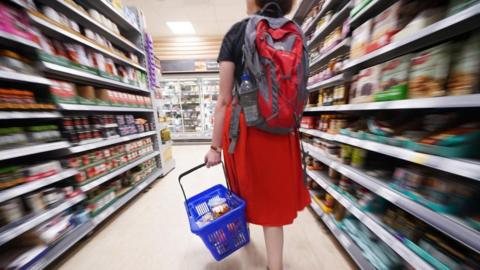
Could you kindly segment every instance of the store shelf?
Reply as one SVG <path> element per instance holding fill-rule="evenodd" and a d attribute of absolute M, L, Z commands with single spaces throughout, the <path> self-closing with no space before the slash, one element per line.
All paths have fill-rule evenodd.
<path fill-rule="evenodd" d="M 418 255 L 403 244 L 401 240 L 398 239 L 380 224 L 376 222 L 376 219 L 358 208 L 351 201 L 331 187 L 328 180 L 325 176 L 317 172 L 307 171 L 309 176 L 330 194 L 373 233 L 384 242 L 395 252 L 407 262 L 416 269 L 429 270 L 434 270 L 434 268 L 422 259 Z"/>
<path fill-rule="evenodd" d="M 376 269 L 365 259 L 361 250 L 353 241 L 347 234 L 337 227 L 331 215 L 325 214 L 318 205 L 317 203 L 313 202 L 310 205 L 311 209 L 320 217 L 331 232 L 333 236 L 337 239 L 353 260 L 361 270 L 372 270 Z"/>
<path fill-rule="evenodd" d="M 114 8 L 108 1 L 104 0 L 86 0 L 86 2 L 96 9 L 102 14 L 108 18 L 113 22 L 117 24 L 118 27 L 122 29 L 126 32 L 135 34 L 137 36 L 141 36 L 141 31 L 126 19 L 121 12 Z"/>
<path fill-rule="evenodd" d="M 55 119 L 63 117 L 60 113 L 53 111 L 54 112 L 26 111 L 25 112 L 19 111 L 0 111 L 0 120 L 4 120 L 25 119 Z"/>
<path fill-rule="evenodd" d="M 342 84 L 345 80 L 345 78 L 343 74 L 339 74 L 329 79 L 321 81 L 312 85 L 307 87 L 308 91 L 312 92 L 320 89 L 338 85 Z"/>
<path fill-rule="evenodd" d="M 461 108 L 469 108 L 480 107 L 480 94 L 470 94 L 472 95 L 438 97 L 417 99 L 410 99 L 394 101 L 377 102 L 369 103 L 353 104 L 339 105 L 314 107 L 304 110 L 310 112 L 321 112 L 344 111 L 355 111 L 378 110 L 410 109 L 418 109 Z"/>
<path fill-rule="evenodd" d="M 332 49 L 325 53 L 321 54 L 322 55 L 311 62 L 309 68 L 313 69 L 318 66 L 321 66 L 328 63 L 331 59 L 337 56 L 341 55 L 350 51 L 351 42 L 351 38 L 346 38 Z"/>
<path fill-rule="evenodd" d="M 109 207 L 101 212 L 100 214 L 96 216 L 93 220 L 94 225 L 97 226 L 101 224 L 105 220 L 121 208 L 127 203 L 135 197 L 147 187 L 150 185 L 158 178 L 162 175 L 162 170 L 158 170 L 155 172 L 145 180 L 138 184 L 130 191 L 126 194 L 121 197 L 117 200 Z"/>
<path fill-rule="evenodd" d="M 93 19 L 88 15 L 78 10 L 66 1 L 58 0 L 40 0 L 40 2 L 53 7 L 81 25 L 90 29 L 95 32 L 100 34 L 109 40 L 113 44 L 117 47 L 126 51 L 143 55 L 146 53 L 126 38 L 114 32 Z"/>
<path fill-rule="evenodd" d="M 27 7 L 26 3 L 24 1 L 20 0 L 8 0 L 6 1 L 20 8 L 26 9 Z"/>
<path fill-rule="evenodd" d="M 353 17 L 350 20 L 350 27 L 352 30 L 356 28 L 368 20 L 374 17 L 379 14 L 392 5 L 399 0 L 373 0 L 368 4 L 360 11 Z"/>
<path fill-rule="evenodd" d="M 68 251 L 68 250 L 85 237 L 95 228 L 91 220 L 76 227 L 71 231 L 66 234 L 63 238 L 46 252 L 41 259 L 36 262 L 27 269 L 31 270 L 41 270 L 46 268 L 57 259 Z"/>
<path fill-rule="evenodd" d="M 301 25 L 305 17 L 309 12 L 314 5 L 315 4 L 319 1 L 317 0 L 299 0 L 301 1 L 298 6 L 293 16 L 293 20 L 297 22 L 300 26 Z"/>
<path fill-rule="evenodd" d="M 456 218 L 438 213 L 418 203 L 413 201 L 387 186 L 384 181 L 375 178 L 368 175 L 364 172 L 351 166 L 347 165 L 335 160 L 323 151 L 315 149 L 315 147 L 304 143 L 304 148 L 308 154 L 326 164 L 345 176 L 361 185 L 381 197 L 394 204 L 448 235 L 454 239 L 480 253 L 480 233 L 474 229 L 458 221 Z"/>
<path fill-rule="evenodd" d="M 329 10 L 333 9 L 333 8 L 335 5 L 336 4 L 342 0 L 327 0 L 323 5 L 321 10 L 305 29 L 304 31 L 305 35 L 309 34 L 312 30 L 314 30 L 318 22 Z"/>
<path fill-rule="evenodd" d="M 62 40 L 66 38 L 75 42 L 77 42 L 96 51 L 106 55 L 110 57 L 117 63 L 127 65 L 136 69 L 146 72 L 146 69 L 127 58 L 119 55 L 100 45 L 99 45 L 85 37 L 84 37 L 77 33 L 72 30 L 68 31 L 62 27 L 58 26 L 53 22 L 48 21 L 48 18 L 43 18 L 42 19 L 43 15 L 38 15 L 30 12 L 30 18 L 33 23 L 42 30 L 43 33 L 47 33 L 55 38 Z M 61 2 L 65 5 L 70 5 L 65 2 L 61 1 L 53 1 L 56 2 Z"/>
<path fill-rule="evenodd" d="M 162 176 L 168 175 L 167 174 L 175 169 L 176 163 L 174 159 L 169 159 L 171 160 L 166 161 L 164 165 L 162 167 Z"/>
<path fill-rule="evenodd" d="M 0 81 L 14 82 L 17 83 L 28 84 L 44 86 L 50 86 L 51 84 L 50 80 L 46 79 L 46 78 L 35 75 L 21 74 L 23 73 L 4 71 L 0 71 Z"/>
<path fill-rule="evenodd" d="M 134 161 L 118 169 L 117 169 L 110 173 L 90 182 L 84 185 L 80 186 L 80 189 L 84 192 L 86 192 L 112 179 L 117 176 L 122 174 L 127 171 L 150 159 L 155 157 L 159 155 L 160 153 L 159 151 L 155 151 Z"/>
<path fill-rule="evenodd" d="M 47 73 L 68 81 L 73 81 L 98 86 L 110 87 L 114 89 L 121 89 L 133 91 L 143 93 L 150 93 L 148 89 L 144 89 L 137 86 L 132 85 L 121 82 L 116 81 L 105 78 L 99 76 L 75 69 L 51 63 L 46 62 L 42 62 L 43 69 Z"/>
<path fill-rule="evenodd" d="M 413 151 L 407 149 L 375 142 L 366 140 L 362 140 L 341 135 L 334 135 L 328 134 L 328 136 L 324 136 L 326 133 L 304 129 L 300 129 L 301 132 L 326 139 L 335 141 L 351 145 L 371 151 L 375 152 L 429 167 L 457 175 L 480 181 L 480 161 L 461 159 L 455 159 L 431 155 Z"/>
<path fill-rule="evenodd" d="M 87 151 L 112 145 L 121 143 L 129 141 L 146 137 L 151 136 L 156 134 L 156 131 L 149 131 L 151 132 L 146 132 L 142 133 L 119 137 L 120 138 L 110 139 L 105 139 L 98 142 L 83 145 L 70 147 L 69 149 L 68 149 L 71 154 L 84 152 Z"/>
<path fill-rule="evenodd" d="M 41 212 L 28 215 L 17 222 L 11 223 L 5 226 L 0 228 L 0 246 L 11 240 L 28 231 L 59 214 L 80 202 L 85 199 L 85 195 L 80 194 L 59 204 L 53 208 L 42 211 Z"/>
<path fill-rule="evenodd" d="M 6 189 L 0 192 L 0 203 L 14 198 L 22 195 L 50 185 L 54 183 L 58 182 L 73 176 L 79 172 L 74 169 L 66 169 L 59 173 L 45 178 L 34 181 L 29 182 Z"/>
<path fill-rule="evenodd" d="M 335 134 L 331 134 L 317 130 L 313 129 L 300 128 L 299 131 L 305 134 L 307 134 L 321 138 L 332 141 L 334 141 L 336 140 L 336 136 Z"/>
<path fill-rule="evenodd" d="M 69 111 L 89 111 L 116 112 L 149 112 L 149 113 L 153 112 L 153 109 L 149 108 L 143 108 L 127 107 L 109 106 L 91 105 L 73 104 L 59 103 L 61 104 L 57 104 L 60 110 Z"/>
<path fill-rule="evenodd" d="M 41 48 L 34 42 L 3 31 L 0 31 L 0 44 L 3 48 L 3 46 L 10 48 L 16 48 L 14 49 L 22 50 L 28 52 L 32 52 L 37 49 Z"/>
<path fill-rule="evenodd" d="M 48 143 L 43 144 L 39 144 L 26 146 L 14 148 L 0 151 L 0 161 L 21 157 L 47 152 L 63 149 L 70 147 L 70 143 L 63 141 L 58 142 Z"/>
<path fill-rule="evenodd" d="M 344 71 L 351 73 L 353 73 L 365 68 L 388 61 L 393 58 L 428 47 L 475 29 L 480 23 L 480 2 L 454 15 L 450 16 L 419 31 L 404 39 L 392 43 L 373 52 L 354 60 L 349 61 L 344 67 Z"/>
<path fill-rule="evenodd" d="M 330 33 L 337 27 L 341 25 L 348 17 L 353 5 L 354 4 L 350 1 L 338 12 L 333 16 L 331 20 L 327 23 L 319 30 L 314 32 L 314 36 L 308 43 L 307 48 L 311 49 L 316 45 L 317 45 L 319 41 L 325 37 Z"/>

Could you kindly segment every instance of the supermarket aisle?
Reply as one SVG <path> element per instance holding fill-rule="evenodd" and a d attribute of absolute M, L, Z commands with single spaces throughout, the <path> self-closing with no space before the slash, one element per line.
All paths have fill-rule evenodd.
<path fill-rule="evenodd" d="M 152 189 L 132 203 L 95 235 L 76 248 L 69 257 L 60 262 L 59 268 L 67 270 L 100 269 L 140 269 L 144 270 L 155 269 L 182 270 L 186 269 L 251 270 L 264 270 L 266 262 L 264 251 L 263 234 L 260 226 L 251 226 L 252 242 L 247 247 L 220 263 L 216 263 L 203 245 L 200 239 L 190 233 L 182 203 L 183 199 L 177 183 L 177 177 L 179 173 L 199 163 L 209 146 L 175 146 L 174 153 L 178 167 L 166 177 L 155 184 Z M 316 269 L 352 269 L 351 265 L 331 238 L 326 234 L 326 230 L 315 219 L 308 209 L 302 212 L 294 225 L 286 228 L 285 269 L 299 270 Z M 223 180 L 222 170 L 218 167 L 210 170 L 201 170 L 185 180 L 187 194 L 192 194 Z"/>

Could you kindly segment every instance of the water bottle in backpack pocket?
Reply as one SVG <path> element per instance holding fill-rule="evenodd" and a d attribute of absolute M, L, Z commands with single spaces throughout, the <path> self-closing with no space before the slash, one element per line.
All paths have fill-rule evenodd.
<path fill-rule="evenodd" d="M 241 78 L 241 84 L 238 90 L 239 99 L 239 103 L 243 110 L 247 126 L 255 126 L 261 120 L 260 118 L 258 106 L 258 88 L 252 83 L 248 74 L 244 73 Z"/>

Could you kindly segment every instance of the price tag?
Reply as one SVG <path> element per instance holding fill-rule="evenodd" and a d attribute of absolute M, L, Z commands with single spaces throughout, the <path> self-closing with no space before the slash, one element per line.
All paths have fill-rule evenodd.
<path fill-rule="evenodd" d="M 416 153 L 412 158 L 412 162 L 420 164 L 422 164 L 422 165 L 426 163 L 429 157 L 428 155 L 420 153 Z"/>

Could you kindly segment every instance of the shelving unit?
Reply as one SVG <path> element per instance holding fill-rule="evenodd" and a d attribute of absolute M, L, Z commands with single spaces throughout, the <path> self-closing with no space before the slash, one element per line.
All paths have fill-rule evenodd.
<path fill-rule="evenodd" d="M 480 4 L 477 4 L 456 14 L 439 21 L 424 28 L 413 35 L 392 43 L 359 58 L 348 62 L 344 68 L 344 72 L 348 72 L 351 73 L 389 60 L 394 58 L 417 50 L 422 49 L 447 40 L 451 38 L 473 30 L 477 27 L 480 22 Z"/>
<path fill-rule="evenodd" d="M 52 208 L 43 211 L 38 213 L 34 213 L 25 217 L 18 221 L 7 225 L 0 228 L 0 245 L 2 245 L 16 237 L 28 231 L 59 214 L 79 203 L 85 199 L 85 195 L 81 194 L 74 197 L 70 199 L 68 199 Z"/>
<path fill-rule="evenodd" d="M 9 149 L 0 151 L 0 161 L 7 160 L 15 158 L 28 156 L 37 154 L 41 153 L 45 153 L 58 150 L 65 149 L 71 146 L 69 142 L 63 141 L 58 141 L 60 142 L 55 142 L 42 144 L 38 144 Z"/>
<path fill-rule="evenodd" d="M 63 168 L 57 173 L 40 179 L 17 183 L 12 187 L 0 189 L 0 204 L 14 203 L 18 200 L 48 189 L 53 193 L 68 185 L 74 190 L 62 200 L 48 208 L 36 212 L 24 209 L 23 217 L 0 227 L 0 246 L 14 241 L 25 233 L 70 210 L 75 214 L 92 202 L 86 200 L 88 194 L 89 200 L 92 190 L 115 179 L 134 168 L 144 165 L 147 161 L 154 160 L 157 168 L 137 184 L 124 185 L 124 189 L 109 206 L 94 214 L 87 211 L 88 219 L 85 223 L 77 225 L 58 240 L 48 246 L 39 258 L 28 263 L 27 269 L 44 269 L 84 238 L 158 179 L 174 168 L 175 161 L 164 163 L 162 143 L 159 134 L 160 128 L 154 107 L 128 107 L 56 103 L 57 110 L 1 110 L 0 121 L 9 125 L 18 126 L 26 125 L 27 120 L 32 120 L 39 125 L 58 125 L 64 116 L 75 117 L 97 114 L 120 115 L 129 114 L 155 124 L 155 130 L 135 126 L 136 129 L 149 131 L 121 137 L 117 135 L 101 139 L 81 140 L 80 144 L 75 144 L 63 140 L 45 143 L 33 143 L 0 150 L 0 160 L 2 167 L 15 165 L 28 166 L 27 157 L 34 164 L 41 161 L 70 160 L 91 151 L 98 150 L 144 138 L 151 138 L 153 151 L 146 153 L 140 151 L 128 157 L 129 163 L 100 175 L 83 185 L 79 184 L 78 177 L 86 167 L 76 169 L 70 168 L 75 166 L 62 164 Z M 148 74 L 149 70 L 145 66 L 146 60 L 143 18 L 137 18 L 138 28 L 129 21 L 107 1 L 76 1 L 87 10 L 95 9 L 116 24 L 120 31 L 119 35 L 70 2 L 57 0 L 36 0 L 35 3 L 48 6 L 63 14 L 83 28 L 89 29 L 105 38 L 117 49 L 137 57 L 140 64 L 135 63 L 130 57 L 101 45 L 33 10 L 23 10 L 31 25 L 37 28 L 43 33 L 60 41 L 78 44 L 112 59 L 114 63 Z M 51 60 L 35 43 L 5 32 L 0 32 L 0 47 L 9 49 L 22 54 L 26 54 L 35 61 L 32 66 L 38 68 L 38 75 L 31 75 L 14 72 L 0 71 L 0 82 L 35 92 L 35 98 L 45 100 L 50 98 L 49 88 L 53 79 L 111 90 L 153 98 L 153 91 L 140 82 L 126 81 L 114 76 L 76 65 L 69 65 L 65 62 Z M 9 2 L 23 9 L 27 8 L 21 1 L 9 0 Z M 107 124 L 101 128 L 122 128 L 117 124 Z M 97 166 L 101 160 L 91 164 Z M 128 9 L 138 15 L 134 9 Z"/>
<path fill-rule="evenodd" d="M 386 155 L 411 162 L 447 172 L 480 181 L 480 161 L 461 159 L 455 159 L 421 153 L 399 147 L 388 145 L 366 140 L 362 140 L 341 135 L 334 135 L 312 130 L 301 129 L 302 132 L 329 140 L 331 140 L 351 145 L 371 151 Z"/>
<path fill-rule="evenodd" d="M 315 4 L 319 1 L 317 0 L 300 0 L 300 2 L 297 8 L 294 13 L 293 18 L 293 20 L 297 22 L 298 23 L 302 22 L 309 11 L 313 6 Z"/>
<path fill-rule="evenodd" d="M 58 78 L 76 82 L 90 84 L 101 87 L 108 87 L 117 89 L 126 90 L 137 92 L 150 93 L 149 89 L 140 88 L 140 87 L 121 82 L 116 81 L 98 76 L 90 73 L 67 67 L 56 64 L 45 62 L 41 63 L 44 72 L 51 76 L 60 77 Z"/>
<path fill-rule="evenodd" d="M 98 52 L 102 53 L 111 57 L 118 63 L 125 64 L 145 72 L 145 68 L 133 62 L 125 57 L 110 51 L 109 49 L 105 48 L 100 45 L 96 44 L 85 37 L 81 36 L 77 33 L 65 29 L 61 26 L 58 26 L 56 22 L 40 14 L 36 14 L 31 13 L 30 16 L 32 22 L 44 32 L 48 33 L 52 36 L 61 39 L 67 39 L 71 41 L 77 42 L 86 46 Z"/>
<path fill-rule="evenodd" d="M 318 217 L 320 217 L 327 227 L 338 241 L 351 257 L 357 265 L 362 270 L 374 270 L 375 268 L 363 257 L 361 249 L 354 243 L 350 237 L 339 229 L 335 223 L 331 215 L 324 213 L 317 203 L 314 200 L 310 205 L 311 208 L 315 213 Z M 313 201 L 313 194 L 311 194 L 312 199 Z"/>
<path fill-rule="evenodd" d="M 314 32 L 314 36 L 308 43 L 308 48 L 310 49 L 314 46 L 318 44 L 318 41 L 325 37 L 327 35 L 344 21 L 348 16 L 352 8 L 352 2 L 348 2 L 340 11 L 336 13 L 328 23 L 321 29 Z"/>
<path fill-rule="evenodd" d="M 433 270 L 434 268 L 427 263 L 416 254 L 404 245 L 401 240 L 398 239 L 380 224 L 376 220 L 376 219 L 369 214 L 359 209 L 353 202 L 330 186 L 329 181 L 322 175 L 308 170 L 308 175 L 321 186 L 339 202 L 353 215 L 390 247 L 402 258 L 417 269 L 428 269 Z"/>
<path fill-rule="evenodd" d="M 480 252 L 480 233 L 463 219 L 436 211 L 409 197 L 387 184 L 386 180 L 369 176 L 366 171 L 344 164 L 333 156 L 308 143 L 302 142 L 304 153 L 323 163 L 367 190 L 414 216 L 460 244 L 475 252 Z M 428 48 L 474 30 L 480 25 L 480 4 L 476 3 L 465 9 L 428 26 L 407 37 L 394 39 L 390 44 L 356 59 L 343 62 L 341 73 L 328 79 L 311 84 L 306 88 L 312 93 L 322 89 L 349 83 L 360 70 L 380 64 L 400 56 Z M 357 12 L 358 7 L 353 7 L 353 1 L 340 1 L 326 0 L 320 12 L 304 29 L 307 34 L 313 33 L 317 22 L 330 10 L 337 10 L 332 19 L 315 32 L 308 45 L 308 49 L 312 50 L 334 29 L 344 23 L 348 18 L 349 32 L 343 40 L 334 47 L 310 60 L 310 70 L 316 72 L 319 68 L 328 64 L 333 59 L 349 52 L 353 39 L 351 35 L 353 30 L 382 12 L 399 0 L 377 0 L 365 1 L 364 7 Z M 401 160 L 427 167 L 461 177 L 470 182 L 480 181 L 480 161 L 431 155 L 392 145 L 309 129 L 301 128 L 300 132 L 334 143 L 345 144 Z M 396 110 L 435 111 L 474 110 L 480 107 L 480 93 L 460 96 L 448 96 L 391 101 L 325 106 L 310 104 L 305 110 L 305 115 L 312 116 L 320 114 L 334 115 L 340 113 L 351 115 L 364 115 L 368 113 L 378 113 Z M 308 175 L 330 194 L 354 216 L 374 233 L 415 269 L 435 269 L 430 264 L 396 237 L 394 233 L 375 216 L 362 210 L 352 201 L 332 184 L 327 176 L 315 171 L 308 171 Z M 332 221 L 330 216 L 323 213 L 314 201 L 310 207 L 324 222 L 348 253 L 362 270 L 366 267 L 357 258 L 364 259 L 361 253 L 352 251 L 352 245 L 342 238 L 341 233 Z M 297 23 L 301 24 L 304 19 L 299 16 Z"/>
<path fill-rule="evenodd" d="M 37 85 L 43 86 L 47 86 L 51 85 L 51 84 L 50 80 L 46 79 L 46 78 L 35 75 L 23 74 L 17 72 L 1 71 L 0 72 L 0 80 L 2 81 L 6 81 L 18 83 Z"/>
<path fill-rule="evenodd" d="M 67 15 L 72 19 L 85 26 L 88 27 L 109 39 L 112 43 L 120 48 L 125 50 L 131 52 L 137 53 L 143 55 L 146 53 L 129 40 L 122 36 L 115 33 L 98 22 L 93 19 L 88 15 L 78 10 L 66 1 L 58 0 L 41 0 L 40 2 L 44 3 L 51 6 L 54 5 L 57 10 Z M 139 30 L 135 28 L 135 33 L 140 34 Z M 91 1 L 94 2 L 100 2 L 98 1 Z"/>
<path fill-rule="evenodd" d="M 306 152 L 328 166 L 336 170 L 381 197 L 405 210 L 418 217 L 427 223 L 445 233 L 458 241 L 471 248 L 476 250 L 480 250 L 480 234 L 457 219 L 451 216 L 440 214 L 404 196 L 400 193 L 392 189 L 381 180 L 370 176 L 363 172 L 351 166 L 346 165 L 336 160 L 324 152 L 317 150 L 312 146 L 308 144 L 304 144 L 304 148 Z"/>
<path fill-rule="evenodd" d="M 142 108 L 128 107 L 110 106 L 92 105 L 72 104 L 68 104 L 60 103 L 62 104 L 58 104 L 58 106 L 60 110 L 69 111 L 88 111 L 109 112 L 146 112 L 150 113 L 154 111 L 153 110 L 149 108 Z"/>
<path fill-rule="evenodd" d="M 71 177 L 77 174 L 78 171 L 74 169 L 66 169 L 52 176 L 47 177 L 40 180 L 30 182 L 19 185 L 2 191 L 0 191 L 0 203 L 30 192 L 38 189 L 44 187 Z"/>

